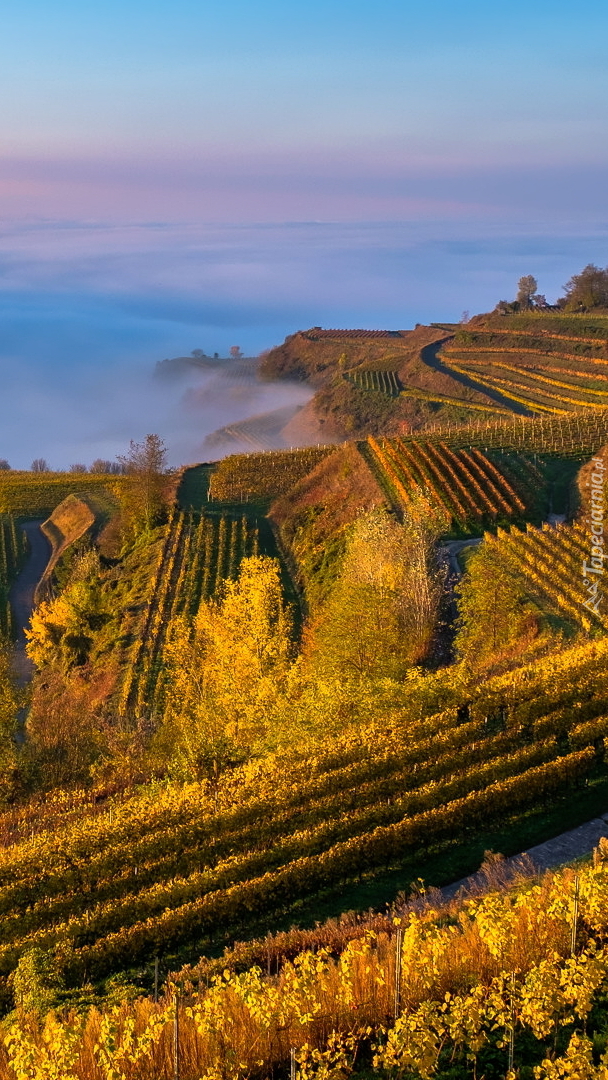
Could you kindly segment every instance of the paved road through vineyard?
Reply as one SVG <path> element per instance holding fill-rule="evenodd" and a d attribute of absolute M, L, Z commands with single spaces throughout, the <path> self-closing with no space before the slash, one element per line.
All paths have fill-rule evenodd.
<path fill-rule="evenodd" d="M 34 604 L 34 596 L 37 585 L 41 578 L 48 563 L 51 553 L 50 543 L 40 529 L 42 518 L 24 522 L 22 526 L 28 538 L 28 554 L 26 560 L 9 593 L 9 599 L 16 623 L 17 635 L 14 651 L 14 666 L 20 685 L 25 684 L 31 677 L 33 666 L 25 652 L 26 639 L 25 630 L 29 624 Z"/>

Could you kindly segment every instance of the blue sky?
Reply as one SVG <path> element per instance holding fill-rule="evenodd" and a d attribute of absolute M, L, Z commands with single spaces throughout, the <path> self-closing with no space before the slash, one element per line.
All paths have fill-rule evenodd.
<path fill-rule="evenodd" d="M 384 217 L 400 213 L 463 215 L 461 203 L 449 197 L 453 181 L 482 178 L 473 211 L 500 210 L 504 196 L 497 175 L 505 168 L 544 190 L 548 170 L 575 165 L 588 177 L 606 165 L 608 66 L 605 62 L 608 9 L 600 0 L 577 4 L 514 1 L 506 7 L 474 0 L 431 0 L 423 5 L 402 0 L 299 2 L 272 0 L 174 0 L 108 0 L 103 5 L 73 0 L 25 0 L 4 12 L 0 57 L 4 159 L 1 174 L 8 214 L 70 215 L 70 207 L 83 215 L 131 219 L 139 207 L 153 216 L 235 221 L 316 218 L 320 220 L 377 218 L 388 185 Z M 415 190 L 428 184 L 434 190 L 425 204 Z M 335 189 L 343 186 L 340 211 Z M 573 191 L 571 213 L 578 213 Z"/>
<path fill-rule="evenodd" d="M 235 343 L 253 355 L 303 326 L 400 327 L 490 309 L 498 299 L 513 297 L 519 276 L 533 272 L 550 300 L 559 295 L 565 281 L 589 261 L 606 265 L 608 227 L 608 5 L 602 0 L 497 4 L 475 0 L 306 0 L 103 0 L 25 0 L 5 7 L 0 44 L 0 374 L 12 424 L 0 433 L 0 455 L 27 462 L 37 455 L 86 460 L 86 421 L 79 404 L 104 371 L 107 381 L 99 392 L 96 445 L 121 451 L 128 429 L 138 438 L 163 418 L 126 410 L 116 425 L 112 389 L 128 365 L 136 381 L 159 359 L 200 347 L 223 354 Z M 46 444 L 28 449 L 33 408 Z M 80 435 L 67 446 L 65 433 L 77 412 Z M 57 425 L 41 423 L 48 400 L 52 400 Z M 182 438 L 174 454 L 188 454 Z"/>

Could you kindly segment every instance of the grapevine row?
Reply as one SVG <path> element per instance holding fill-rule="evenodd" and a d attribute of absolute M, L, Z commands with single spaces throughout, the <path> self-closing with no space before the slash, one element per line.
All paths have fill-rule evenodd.
<path fill-rule="evenodd" d="M 11 637 L 13 632 L 13 619 L 8 597 L 10 588 L 14 579 L 18 572 L 26 552 L 26 539 L 24 531 L 18 527 L 14 516 L 2 514 L 0 518 L 0 636 Z"/>
<path fill-rule="evenodd" d="M 536 371 L 528 367 L 508 365 L 494 362 L 484 367 L 486 384 L 501 391 L 504 386 L 522 391 L 529 391 L 543 397 L 547 400 L 576 405 L 587 408 L 594 408 L 603 407 L 601 402 L 588 401 L 583 398 L 573 398 L 562 395 L 552 394 L 536 383 L 544 383 L 559 388 L 576 391 L 593 398 L 608 396 L 608 391 L 594 389 L 584 385 L 580 387 L 571 383 L 566 383 L 539 375 Z M 520 378 L 528 379 L 530 384 L 516 381 L 495 375 L 488 371 L 488 367 L 502 369 L 516 373 Z M 460 372 L 465 372 L 469 370 L 465 366 L 452 363 L 451 367 Z M 476 370 L 470 372 L 477 381 L 482 381 Z M 582 372 L 581 377 L 586 375 Z"/>
<path fill-rule="evenodd" d="M 608 619 L 608 615 L 599 609 L 597 616 L 583 605 L 588 598 L 582 580 L 582 562 L 588 552 L 589 537 L 585 538 L 581 530 L 567 526 L 538 528 L 528 525 L 525 533 L 513 527 L 507 532 L 499 529 L 496 537 L 486 534 L 486 540 L 524 576 L 531 580 L 537 590 L 584 629 L 590 630 L 596 617 L 604 626 Z"/>
<path fill-rule="evenodd" d="M 359 388 L 365 391 L 376 391 L 384 394 L 390 397 L 398 397 L 401 391 L 401 385 L 397 371 L 389 370 L 373 370 L 355 370 L 347 374 L 346 378 Z"/>
<path fill-rule="evenodd" d="M 191 616 L 195 614 L 201 600 L 207 600 L 216 594 L 225 579 L 236 577 L 242 557 L 259 553 L 258 525 L 248 518 L 174 510 L 166 527 L 147 606 L 144 613 L 128 668 L 127 678 L 121 690 L 121 711 L 135 710 L 138 716 L 158 713 L 163 708 L 162 653 L 168 627 L 173 615 L 186 613 Z"/>
<path fill-rule="evenodd" d="M 94 943 L 75 948 L 70 964 L 72 977 L 77 973 L 96 977 L 120 965 L 137 962 L 160 948 L 170 948 L 190 939 L 194 935 L 213 936 L 220 924 L 224 932 L 237 931 L 253 918 L 287 910 L 305 894 L 312 895 L 322 889 L 334 888 L 376 868 L 387 867 L 422 848 L 452 840 L 456 831 L 504 820 L 505 813 L 510 815 L 570 790 L 584 781 L 595 767 L 594 749 L 584 749 L 527 770 L 522 774 L 499 781 L 440 807 L 390 825 L 378 826 L 369 834 L 337 843 L 320 854 L 296 858 L 286 866 L 222 890 L 210 893 L 105 936 Z M 0 965 L 13 964 L 19 949 L 0 949 Z"/>
<path fill-rule="evenodd" d="M 199 1080 L 201 1075 L 237 1080 L 253 1075 L 269 1076 L 300 1064 L 304 1076 L 314 1064 L 316 1075 L 350 1075 L 363 1045 L 372 1045 L 374 1076 L 433 1076 L 445 1070 L 457 1076 L 505 1075 L 511 1062 L 514 1076 L 529 1059 L 530 1046 L 540 1064 L 533 1071 L 538 1080 L 569 1076 L 599 1077 L 605 1068 L 593 1066 L 591 1037 L 596 1031 L 607 979 L 608 879 L 603 863 L 573 871 L 567 869 L 546 877 L 533 888 L 472 898 L 450 911 L 410 913 L 406 925 L 387 916 L 353 930 L 355 936 L 333 956 L 325 949 L 298 952 L 276 975 L 264 976 L 259 966 L 240 972 L 227 968 L 209 985 L 184 985 L 185 996 L 180 1004 L 167 996 L 155 1004 L 148 998 L 101 1013 L 95 1008 L 78 1023 L 69 1015 L 40 1021 L 20 1012 L 5 1026 L 2 1037 L 2 1077 L 61 1076 L 66 1080 L 139 1080 L 143 1076 L 171 1080 L 175 1074 L 175 1032 L 180 1032 L 182 1080 Z"/>
<path fill-rule="evenodd" d="M 451 517 L 464 526 L 469 520 L 479 520 L 486 516 L 495 519 L 500 513 L 510 518 L 524 512 L 525 505 L 521 497 L 496 466 L 477 450 L 452 450 L 446 442 L 418 441 L 406 441 L 402 438 L 379 441 L 372 436 L 367 441 L 372 463 L 379 478 L 396 497 L 398 503 L 406 507 L 417 489 L 421 490 Z"/>
<path fill-rule="evenodd" d="M 224 458 L 211 473 L 209 500 L 223 502 L 243 502 L 277 496 L 288 491 L 336 448 L 330 446 L 316 446 L 302 449 L 233 455 Z"/>

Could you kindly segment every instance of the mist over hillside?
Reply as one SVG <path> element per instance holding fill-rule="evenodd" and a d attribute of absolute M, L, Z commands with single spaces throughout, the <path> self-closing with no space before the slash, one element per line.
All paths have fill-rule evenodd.
<path fill-rule="evenodd" d="M 543 224 L 507 234 L 499 226 L 486 222 L 385 222 L 344 224 L 327 222 L 240 226 L 187 226 L 161 222 L 120 226 L 93 222 L 33 222 L 5 227 L 0 274 L 0 378 L 3 406 L 0 452 L 15 467 L 28 467 L 34 457 L 43 456 L 57 468 L 122 452 L 128 440 L 157 430 L 168 444 L 172 464 L 202 459 L 205 435 L 245 418 L 306 400 L 306 391 L 253 386 L 246 391 L 194 376 L 161 389 L 150 378 L 156 362 L 200 349 L 226 357 L 234 344 L 250 357 L 280 344 L 288 334 L 312 325 L 403 329 L 437 319 L 458 320 L 463 310 L 490 310 L 499 298 L 511 296 L 521 273 L 534 272 L 549 298 L 558 294 L 575 266 L 605 259 L 602 231 L 589 238 L 577 229 L 557 237 Z"/>

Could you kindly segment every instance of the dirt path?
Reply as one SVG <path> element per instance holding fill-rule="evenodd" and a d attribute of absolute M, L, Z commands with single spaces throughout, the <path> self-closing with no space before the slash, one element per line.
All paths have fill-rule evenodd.
<path fill-rule="evenodd" d="M 20 685 L 24 685 L 31 678 L 33 666 L 25 652 L 26 639 L 24 630 L 29 624 L 34 604 L 35 589 L 43 574 L 51 554 L 50 543 L 41 531 L 40 526 L 42 519 L 23 522 L 23 528 L 28 538 L 29 552 L 25 563 L 10 590 L 9 599 L 17 627 L 17 636 L 13 656 L 14 668 Z"/>
<path fill-rule="evenodd" d="M 507 886 L 521 875 L 530 876 L 555 868 L 581 857 L 590 855 L 602 837 L 608 837 L 608 812 L 603 815 L 540 844 L 534 846 L 519 854 L 504 859 L 463 879 L 437 890 L 443 900 L 449 900 L 462 892 L 471 895 L 482 894 L 502 884 Z"/>
<path fill-rule="evenodd" d="M 483 538 L 469 538 L 456 541 L 443 541 L 437 548 L 438 561 L 445 574 L 445 582 L 440 607 L 438 623 L 429 664 L 431 670 L 446 666 L 454 662 L 454 642 L 458 612 L 454 589 L 462 576 L 462 571 L 457 558 L 458 553 L 466 547 L 479 544 Z"/>

